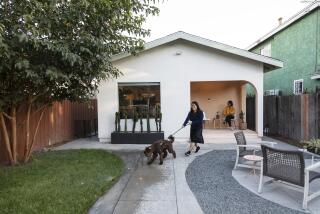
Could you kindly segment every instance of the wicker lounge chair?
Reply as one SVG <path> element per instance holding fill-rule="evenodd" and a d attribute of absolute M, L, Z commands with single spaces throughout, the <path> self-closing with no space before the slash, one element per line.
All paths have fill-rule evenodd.
<path fill-rule="evenodd" d="M 303 152 L 299 151 L 287 151 L 273 148 L 263 145 L 261 145 L 263 157 L 263 166 L 261 171 L 258 192 L 261 193 L 264 182 L 263 181 L 263 176 L 267 176 L 273 178 L 273 180 L 283 181 L 285 183 L 292 184 L 297 187 L 302 187 L 304 191 L 303 202 L 303 208 L 306 209 L 308 201 L 309 201 L 320 195 L 320 191 L 318 191 L 309 195 L 309 183 L 318 178 L 320 178 L 320 173 L 314 172 L 315 168 L 320 168 L 320 162 L 313 164 L 310 166 L 306 167 Z"/>

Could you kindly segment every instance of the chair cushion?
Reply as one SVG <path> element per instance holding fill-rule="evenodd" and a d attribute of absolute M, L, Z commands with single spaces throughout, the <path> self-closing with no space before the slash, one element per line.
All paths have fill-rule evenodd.
<path fill-rule="evenodd" d="M 309 182 L 311 182 L 316 179 L 320 178 L 320 173 L 319 172 L 311 171 L 310 170 L 309 177 Z"/>
<path fill-rule="evenodd" d="M 243 151 L 239 153 L 239 157 L 242 157 L 246 155 L 253 155 L 254 151 L 255 150 L 246 150 L 244 151 Z M 262 154 L 261 150 L 257 151 L 254 153 L 259 156 L 262 156 Z"/>

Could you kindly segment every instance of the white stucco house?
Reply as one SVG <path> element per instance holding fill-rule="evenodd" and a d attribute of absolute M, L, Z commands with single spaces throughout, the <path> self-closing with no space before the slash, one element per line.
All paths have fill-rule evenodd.
<path fill-rule="evenodd" d="M 263 73 L 282 67 L 283 63 L 279 60 L 257 54 L 180 31 L 145 44 L 145 49 L 135 56 L 125 53 L 114 56 L 111 62 L 124 74 L 120 78 L 106 81 L 99 87 L 98 102 L 98 114 L 99 138 L 101 142 L 108 142 L 112 133 L 115 129 L 115 112 L 124 109 L 128 110 L 134 106 L 146 106 L 153 107 L 160 104 L 162 115 L 162 129 L 166 137 L 176 130 L 180 128 L 190 108 L 190 102 L 194 100 L 198 101 L 205 112 L 207 118 L 213 118 L 217 112 L 221 112 L 228 100 L 233 100 L 237 114 L 246 109 L 246 84 L 250 82 L 256 91 L 256 131 L 259 137 L 263 135 Z M 187 128 L 175 135 L 179 138 L 184 139 L 190 136 Z M 131 130 L 132 123 L 130 119 L 127 127 Z"/>

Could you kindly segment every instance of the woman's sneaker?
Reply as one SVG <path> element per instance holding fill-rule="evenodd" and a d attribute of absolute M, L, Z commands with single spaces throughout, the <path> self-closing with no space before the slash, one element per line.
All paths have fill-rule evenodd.
<path fill-rule="evenodd" d="M 198 145 L 195 151 L 196 154 L 200 149 L 200 147 Z"/>
<path fill-rule="evenodd" d="M 189 156 L 191 153 L 192 152 L 188 151 L 185 153 L 185 156 Z"/>

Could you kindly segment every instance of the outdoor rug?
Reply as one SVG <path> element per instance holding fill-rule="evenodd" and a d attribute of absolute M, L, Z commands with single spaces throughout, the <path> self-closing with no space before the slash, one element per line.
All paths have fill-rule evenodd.
<path fill-rule="evenodd" d="M 245 214 L 252 213 L 256 214 L 260 213 L 267 214 L 271 214 L 304 213 L 284 207 L 270 201 L 266 200 L 251 192 L 239 184 L 232 176 L 232 171 L 235 162 L 236 152 L 229 150 L 219 150 L 210 152 L 196 158 L 188 167 L 186 173 L 186 179 L 190 188 L 197 199 L 204 213 L 209 214 L 218 213 L 229 214 Z"/>

